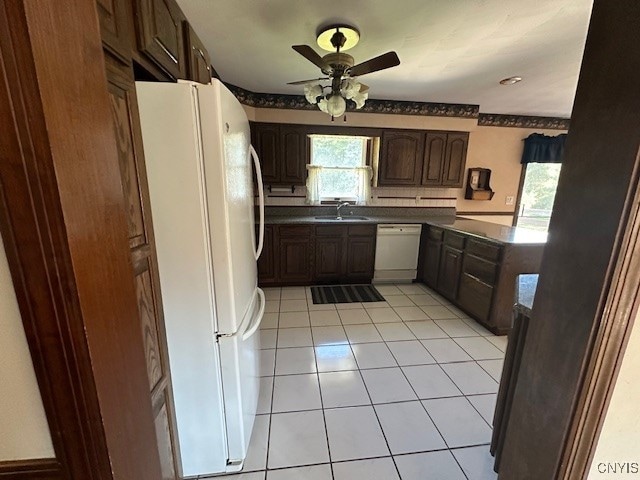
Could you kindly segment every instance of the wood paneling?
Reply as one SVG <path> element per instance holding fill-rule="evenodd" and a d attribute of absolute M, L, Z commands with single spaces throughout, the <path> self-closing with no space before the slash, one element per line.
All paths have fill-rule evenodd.
<path fill-rule="evenodd" d="M 59 2 L 26 2 L 11 0 L 0 3 L 0 122 L 3 133 L 0 137 L 0 224 L 23 321 L 58 461 L 65 479 L 101 480 L 118 479 L 155 480 L 161 477 L 135 291 L 129 255 L 127 211 L 122 185 L 111 109 L 101 56 L 102 48 L 95 3 L 78 0 Z"/>
<path fill-rule="evenodd" d="M 176 472 L 175 465 L 173 461 L 174 455 L 174 450 L 172 436 L 173 436 L 171 422 L 167 409 L 169 404 L 167 398 L 163 398 L 157 405 L 158 409 L 155 418 L 155 427 L 156 435 L 160 456 L 162 476 L 162 480 L 176 480 Z"/>
<path fill-rule="evenodd" d="M 420 184 L 421 178 L 423 158 L 424 136 L 423 132 L 401 131 L 384 131 L 382 135 L 378 174 L 378 186 L 387 186 L 404 185 L 408 186 Z"/>
<path fill-rule="evenodd" d="M 136 151 L 134 151 L 134 140 L 137 136 L 134 129 L 138 120 L 132 117 L 132 112 L 137 111 L 133 106 L 135 92 L 131 83 L 123 79 L 120 70 L 115 67 L 110 69 L 109 84 L 110 101 L 117 141 L 119 163 L 122 174 L 123 191 L 127 202 L 127 217 L 129 229 L 129 240 L 131 248 L 147 243 L 140 192 L 138 167 L 136 163 Z"/>
<path fill-rule="evenodd" d="M 139 118 L 132 70 L 127 67 L 120 67 L 107 56 L 106 60 L 108 81 L 118 149 L 122 188 L 127 204 L 130 255 L 133 266 L 131 273 L 134 278 L 141 333 L 142 333 L 150 400 L 154 407 L 154 417 L 157 428 L 158 416 L 163 411 L 168 420 L 160 422 L 167 425 L 170 440 L 174 434 L 171 398 L 171 387 L 164 321 L 162 310 L 160 286 L 156 265 L 154 237 Z M 174 453 L 167 457 L 169 450 L 162 443 L 158 446 L 164 473 L 170 471 L 164 466 L 171 464 L 171 471 L 176 472 Z M 166 435 L 164 433 L 157 438 L 164 440 Z"/>
<path fill-rule="evenodd" d="M 140 313 L 148 378 L 149 378 L 150 391 L 154 389 L 163 376 L 162 360 L 160 351 L 159 336 L 156 322 L 157 314 L 155 307 L 149 269 L 144 271 L 135 277 L 138 305 L 138 309 Z"/>
<path fill-rule="evenodd" d="M 185 78 L 186 69 L 185 60 L 183 25 L 185 18 L 175 0 L 136 0 L 136 7 L 137 33 L 139 50 L 175 79 Z"/>

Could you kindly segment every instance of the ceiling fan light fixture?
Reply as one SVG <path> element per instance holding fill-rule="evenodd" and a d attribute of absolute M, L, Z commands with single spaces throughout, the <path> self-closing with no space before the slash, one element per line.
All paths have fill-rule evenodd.
<path fill-rule="evenodd" d="M 317 36 L 317 45 L 324 50 L 331 52 L 337 51 L 332 42 L 333 36 L 338 32 L 344 36 L 344 44 L 340 47 L 340 51 L 345 51 L 351 49 L 359 42 L 360 36 L 359 32 L 355 27 L 347 25 L 333 25 L 320 30 Z"/>
<path fill-rule="evenodd" d="M 319 84 L 306 84 L 304 88 L 304 92 L 306 100 L 311 104 L 316 104 L 318 101 L 318 97 L 322 96 L 323 92 L 322 86 Z"/>
<path fill-rule="evenodd" d="M 320 111 L 321 111 L 328 114 L 329 113 L 328 108 L 328 101 L 324 98 L 323 98 L 319 100 L 317 104 Z"/>
<path fill-rule="evenodd" d="M 327 113 L 334 117 L 340 117 L 345 113 L 346 109 L 346 101 L 341 95 L 337 94 L 332 94 L 327 101 Z"/>
<path fill-rule="evenodd" d="M 352 99 L 359 94 L 361 85 L 355 78 L 349 78 L 344 80 L 343 79 L 341 91 L 343 96 L 347 99 Z"/>

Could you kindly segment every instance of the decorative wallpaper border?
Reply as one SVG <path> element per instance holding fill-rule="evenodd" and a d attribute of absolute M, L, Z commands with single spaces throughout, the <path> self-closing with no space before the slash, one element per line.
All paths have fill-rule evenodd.
<path fill-rule="evenodd" d="M 550 117 L 529 116 L 519 115 L 495 114 L 480 113 L 478 119 L 478 126 L 485 126 L 507 127 L 522 128 L 535 128 L 546 129 L 569 130 L 570 120 L 566 118 Z"/>
<path fill-rule="evenodd" d="M 435 116 L 447 117 L 478 118 L 479 110 L 479 105 L 439 103 L 369 99 L 358 112 L 371 113 Z M 273 108 L 303 110 L 317 110 L 317 106 L 308 103 L 303 95 L 272 94 L 260 93 L 255 93 L 229 83 L 225 84 L 242 104 L 258 108 Z M 352 108 L 347 111 L 354 111 Z"/>
<path fill-rule="evenodd" d="M 463 118 L 478 119 L 478 126 L 485 126 L 550 129 L 565 130 L 569 128 L 570 119 L 564 118 L 499 114 L 479 113 L 479 105 L 402 101 L 369 99 L 358 112 L 388 114 L 396 114 Z M 317 110 L 316 106 L 308 103 L 303 95 L 273 94 L 252 92 L 226 82 L 226 85 L 241 103 L 251 107 L 302 110 Z"/>

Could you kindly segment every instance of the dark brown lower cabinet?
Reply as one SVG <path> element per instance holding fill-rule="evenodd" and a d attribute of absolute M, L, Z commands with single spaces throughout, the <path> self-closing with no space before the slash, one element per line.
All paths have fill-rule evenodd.
<path fill-rule="evenodd" d="M 265 225 L 263 249 L 257 262 L 258 274 L 259 279 L 264 282 L 275 282 L 277 277 L 277 263 L 275 257 L 275 247 L 276 243 L 275 236 L 275 228 L 271 225 Z"/>
<path fill-rule="evenodd" d="M 511 328 L 512 317 L 511 312 L 514 300 L 515 282 L 518 275 L 526 273 L 538 273 L 545 244 L 522 244 L 494 241 L 441 226 L 424 225 L 421 240 L 419 270 L 419 278 L 431 288 L 442 295 L 494 333 L 501 335 L 507 333 Z"/>
<path fill-rule="evenodd" d="M 264 247 L 258 263 L 259 284 L 262 286 L 345 283 L 371 283 L 374 271 L 376 225 L 328 225 L 266 225 Z"/>
<path fill-rule="evenodd" d="M 445 244 L 442 249 L 438 278 L 438 291 L 449 300 L 454 301 L 456 300 L 462 265 L 463 251 Z"/>
<path fill-rule="evenodd" d="M 458 293 L 457 301 L 460 306 L 476 318 L 485 322 L 489 320 L 490 313 L 493 296 L 493 286 L 487 284 L 475 277 L 467 273 L 462 273 Z"/>
<path fill-rule="evenodd" d="M 312 278 L 312 261 L 313 253 L 312 246 L 311 227 L 307 226 L 280 226 L 278 231 L 276 248 L 273 250 L 279 259 L 278 265 L 279 267 L 278 280 L 283 283 L 297 284 L 310 282 Z"/>
<path fill-rule="evenodd" d="M 437 288 L 438 277 L 440 265 L 440 260 L 442 249 L 442 242 L 438 241 L 428 240 L 425 246 L 422 275 L 423 281 L 431 288 Z"/>
<path fill-rule="evenodd" d="M 315 246 L 315 274 L 314 281 L 336 282 L 340 281 L 341 274 L 344 268 L 344 240 L 342 236 L 327 236 L 325 237 L 317 236 Z"/>
<path fill-rule="evenodd" d="M 346 277 L 347 281 L 355 283 L 369 283 L 373 277 L 374 272 L 375 252 L 375 236 L 355 236 L 347 238 L 347 256 Z"/>

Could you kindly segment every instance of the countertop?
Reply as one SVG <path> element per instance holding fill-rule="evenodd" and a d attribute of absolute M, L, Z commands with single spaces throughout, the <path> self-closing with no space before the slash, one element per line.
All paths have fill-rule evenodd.
<path fill-rule="evenodd" d="M 499 243 L 525 245 L 530 244 L 537 245 L 546 243 L 547 233 L 543 232 L 516 227 L 510 227 L 492 223 L 452 216 L 407 215 L 397 216 L 383 216 L 367 214 L 367 220 L 349 220 L 346 214 L 342 220 L 318 219 L 314 216 L 308 215 L 266 215 L 265 224 L 384 224 L 425 224 L 438 226 Z"/>
<path fill-rule="evenodd" d="M 515 310 L 525 316 L 530 317 L 537 286 L 539 274 L 522 274 L 517 277 L 516 283 L 515 304 Z"/>

